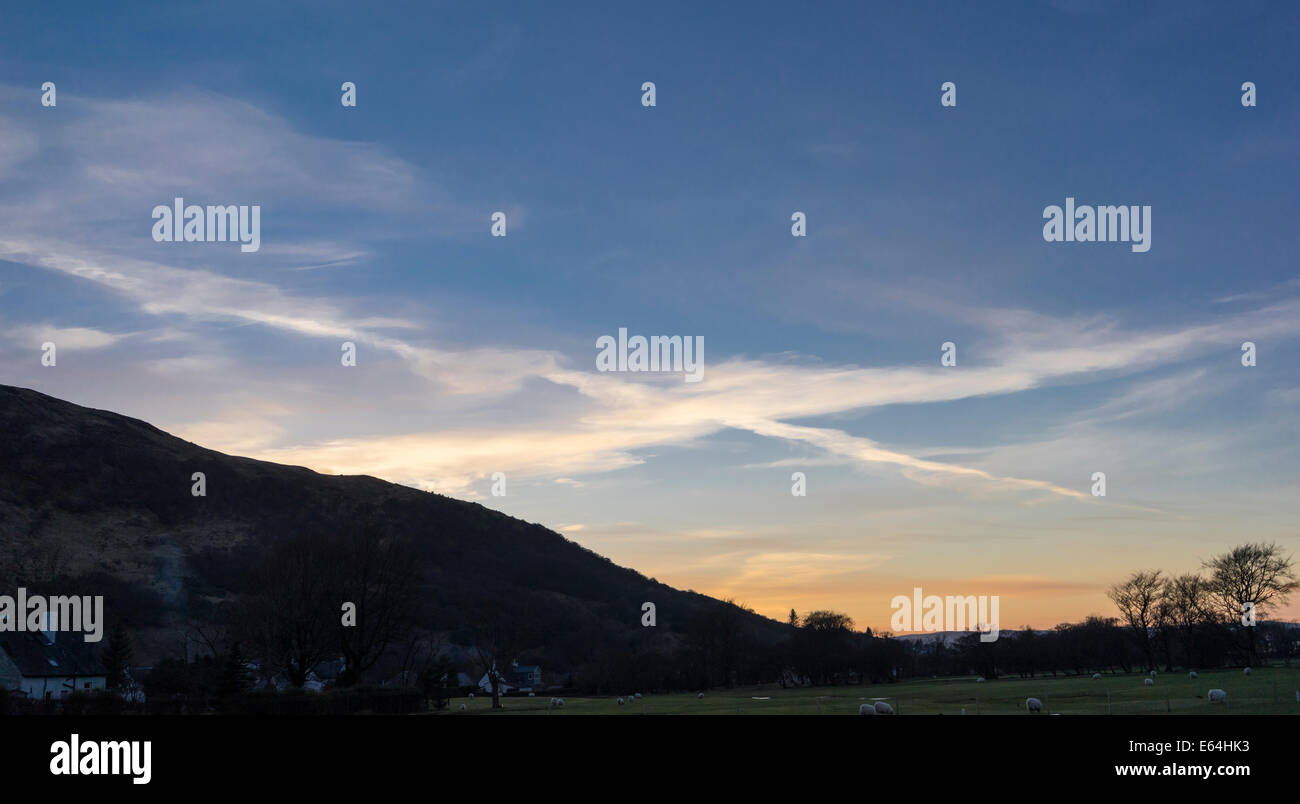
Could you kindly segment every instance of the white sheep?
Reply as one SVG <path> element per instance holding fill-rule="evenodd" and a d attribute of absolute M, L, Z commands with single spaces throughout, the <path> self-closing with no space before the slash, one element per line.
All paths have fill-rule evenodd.
<path fill-rule="evenodd" d="M 1154 679 L 1157 675 L 1157 671 L 1153 669 L 1153 670 L 1150 671 L 1149 675 Z"/>
<path fill-rule="evenodd" d="M 875 707 L 869 703 L 862 703 L 859 708 L 859 715 L 873 715 L 877 714 Z"/>
<path fill-rule="evenodd" d="M 549 705 L 553 707 L 557 704 L 557 698 L 553 697 L 551 697 L 549 703 Z"/>
<path fill-rule="evenodd" d="M 978 683 L 983 683 L 985 682 L 985 678 L 981 676 L 976 679 L 977 684 Z"/>
<path fill-rule="evenodd" d="M 528 697 L 535 697 L 535 693 L 533 692 L 529 692 L 528 695 Z"/>
<path fill-rule="evenodd" d="M 702 700 L 705 696 L 703 692 L 699 692 L 697 697 Z"/>
<path fill-rule="evenodd" d="M 625 701 L 622 697 L 618 697 L 620 698 L 617 698 L 617 706 L 621 706 L 625 705 Z"/>
<path fill-rule="evenodd" d="M 639 693 L 635 693 L 635 698 L 638 699 L 642 698 L 642 694 L 638 692 Z"/>
<path fill-rule="evenodd" d="M 1029 697 L 1026 701 L 1026 705 L 1029 712 L 1042 712 L 1042 702 L 1038 699 L 1034 697 Z"/>
<path fill-rule="evenodd" d="M 1150 678 L 1146 678 L 1145 680 L 1144 678 L 1144 685 L 1147 686 L 1152 686 L 1154 683 L 1154 679 Z"/>
<path fill-rule="evenodd" d="M 463 711 L 461 712 L 467 711 L 467 709 L 466 705 L 462 703 L 462 704 L 459 705 L 459 711 Z"/>
<path fill-rule="evenodd" d="M 1216 688 L 1214 689 L 1209 689 L 1207 697 L 1211 703 L 1226 702 L 1227 698 L 1227 693 L 1221 689 Z"/>
<path fill-rule="evenodd" d="M 1198 673 L 1195 671 L 1190 671 L 1188 675 L 1189 675 L 1189 678 L 1194 679 L 1198 678 Z"/>
<path fill-rule="evenodd" d="M 894 710 L 891 705 L 883 701 L 877 701 L 874 705 L 874 709 L 877 714 L 881 714 L 890 715 L 894 714 Z"/>
<path fill-rule="evenodd" d="M 475 697 L 473 693 L 472 692 L 468 694 L 468 698 L 471 699 L 472 699 Z"/>
<path fill-rule="evenodd" d="M 562 698 L 555 698 L 555 705 L 560 708 L 563 708 L 565 704 L 565 700 Z"/>
<path fill-rule="evenodd" d="M 1092 675 L 1092 679 L 1097 680 L 1101 680 L 1103 676 L 1099 673 L 1095 673 Z"/>
<path fill-rule="evenodd" d="M 1248 665 L 1246 668 L 1245 666 L 1244 671 L 1243 671 L 1245 675 L 1250 675 L 1252 671 L 1250 667 Z"/>

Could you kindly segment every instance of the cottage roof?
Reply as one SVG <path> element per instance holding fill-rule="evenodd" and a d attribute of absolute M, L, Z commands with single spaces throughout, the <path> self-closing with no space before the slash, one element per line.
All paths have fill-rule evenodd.
<path fill-rule="evenodd" d="M 47 677 L 102 676 L 108 673 L 93 651 L 79 633 L 69 632 L 64 639 L 57 639 L 51 644 L 39 632 L 0 632 L 0 648 L 16 666 L 23 677 L 32 678 Z"/>

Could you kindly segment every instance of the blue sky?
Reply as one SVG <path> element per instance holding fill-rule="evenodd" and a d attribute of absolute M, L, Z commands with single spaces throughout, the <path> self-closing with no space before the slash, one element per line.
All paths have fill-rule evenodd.
<path fill-rule="evenodd" d="M 995 15 L 975 4 L 664 7 L 390 4 L 380 9 L 334 4 L 133 5 L 130 16 L 96 6 L 5 4 L 0 58 L 0 381 L 132 415 L 215 449 L 342 473 L 365 473 L 466 498 L 560 529 L 585 545 L 667 582 L 745 601 L 768 614 L 833 606 L 865 625 L 886 625 L 889 599 L 919 584 L 938 594 L 1001 594 L 1004 625 L 1045 625 L 1108 610 L 1103 587 L 1139 566 L 1184 571 L 1240 540 L 1276 540 L 1295 552 L 1300 274 L 1296 273 L 1298 9 L 1282 4 L 1056 3 L 1001 5 Z M 262 249 L 152 241 L 150 209 L 179 195 L 196 204 L 261 204 Z M 706 379 L 595 372 L 595 339 L 622 327 L 634 334 L 703 335 Z M 1153 248 L 1043 241 L 1042 209 L 1070 195 L 1080 203 L 1151 205 Z M 489 215 L 507 212 L 509 236 L 489 237 Z M 339 366 L 341 341 L 358 343 L 358 366 Z M 938 365 L 943 341 L 958 344 L 958 367 Z M 1240 366 L 1240 343 L 1257 342 L 1259 365 Z M 1107 498 L 1090 496 L 1092 471 L 1107 472 Z M 339 105 L 341 82 L 356 82 L 357 108 Z M 942 82 L 956 82 L 958 107 L 939 106 Z M 790 236 L 793 211 L 808 214 L 808 237 Z M 790 495 L 792 471 L 808 475 L 808 497 Z M 58 106 L 40 106 L 42 82 L 57 83 Z M 58 366 L 40 365 L 42 342 L 59 345 Z M 657 106 L 641 107 L 641 82 L 656 82 Z M 1242 82 L 1257 84 L 1258 106 L 1240 105 Z M 495 471 L 507 473 L 507 496 L 489 495 Z"/>

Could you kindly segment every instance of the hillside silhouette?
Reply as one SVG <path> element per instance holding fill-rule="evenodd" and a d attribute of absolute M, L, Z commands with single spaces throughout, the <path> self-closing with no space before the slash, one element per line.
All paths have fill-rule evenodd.
<path fill-rule="evenodd" d="M 125 624 L 147 660 L 179 655 L 185 642 L 221 625 L 240 598 L 248 574 L 279 541 L 304 534 L 376 530 L 409 538 L 418 564 L 418 626 L 464 645 L 473 643 L 477 612 L 485 610 L 519 625 L 527 635 L 520 648 L 553 667 L 572 667 L 650 641 L 670 645 L 694 619 L 728 604 L 697 593 L 678 590 L 620 566 L 553 531 L 478 505 L 365 476 L 329 476 L 306 469 L 227 455 L 177 438 L 141 420 L 73 404 L 28 389 L 0 385 L 0 584 L 80 594 L 105 594 L 108 625 Z M 739 608 L 735 611 L 762 641 L 779 639 L 788 627 Z M 657 627 L 641 626 L 642 603 L 657 605 Z M 196 471 L 206 476 L 206 497 L 190 493 Z"/>

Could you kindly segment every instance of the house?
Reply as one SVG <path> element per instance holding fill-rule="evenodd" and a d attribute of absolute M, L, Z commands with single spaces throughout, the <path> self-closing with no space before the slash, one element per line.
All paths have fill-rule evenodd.
<path fill-rule="evenodd" d="M 542 672 L 540 666 L 534 665 L 520 665 L 513 661 L 511 667 L 504 673 L 500 674 L 498 686 L 501 694 L 512 692 L 528 692 L 541 688 L 542 680 Z M 490 678 L 491 673 L 484 673 L 476 685 L 485 692 L 491 693 L 492 689 Z"/>
<path fill-rule="evenodd" d="M 25 695 L 30 700 L 60 699 L 74 691 L 101 690 L 107 688 L 107 671 L 78 632 L 68 632 L 60 640 L 58 630 L 34 632 L 0 631 L 0 687 Z"/>
<path fill-rule="evenodd" d="M 542 672 L 540 666 L 534 665 L 515 665 L 507 675 L 508 679 L 523 691 L 542 687 Z"/>
<path fill-rule="evenodd" d="M 259 679 L 253 683 L 252 688 L 256 690 L 271 689 L 278 693 L 293 691 L 295 687 L 288 677 L 281 673 L 276 673 L 267 681 Z M 318 676 L 314 670 L 308 670 L 300 690 L 310 692 L 323 692 L 326 686 L 324 681 Z"/>
<path fill-rule="evenodd" d="M 491 694 L 492 690 L 492 686 L 489 674 L 485 673 L 479 681 L 478 686 L 483 692 Z M 498 680 L 498 692 L 503 695 L 508 693 L 516 687 L 503 677 Z"/>

